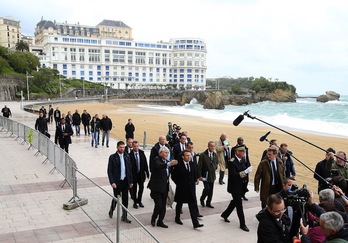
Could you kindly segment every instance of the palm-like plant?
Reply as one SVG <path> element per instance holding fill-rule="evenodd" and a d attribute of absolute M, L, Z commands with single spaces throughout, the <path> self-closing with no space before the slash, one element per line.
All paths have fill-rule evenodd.
<path fill-rule="evenodd" d="M 20 52 L 29 51 L 29 47 L 28 43 L 27 43 L 22 40 L 18 41 L 20 42 L 17 42 L 15 47 L 17 51 L 22 51 Z"/>

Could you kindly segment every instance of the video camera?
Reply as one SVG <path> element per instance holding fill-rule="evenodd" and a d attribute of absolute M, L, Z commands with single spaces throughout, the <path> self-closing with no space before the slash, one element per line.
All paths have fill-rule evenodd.
<path fill-rule="evenodd" d="M 310 194 L 307 188 L 306 184 L 303 184 L 302 188 L 299 189 L 298 185 L 292 184 L 291 188 L 287 189 L 286 191 L 288 204 L 292 205 L 295 202 L 307 202 L 307 201 L 310 196 Z"/>

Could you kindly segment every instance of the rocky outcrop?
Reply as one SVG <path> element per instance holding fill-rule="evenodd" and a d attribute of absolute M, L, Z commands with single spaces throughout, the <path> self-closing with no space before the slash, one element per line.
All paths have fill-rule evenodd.
<path fill-rule="evenodd" d="M 324 95 L 320 95 L 316 100 L 317 102 L 321 102 L 325 103 L 326 102 L 335 100 L 339 100 L 340 96 L 341 95 L 333 91 L 326 91 Z"/>
<path fill-rule="evenodd" d="M 207 98 L 204 103 L 203 106 L 204 109 L 215 109 L 222 110 L 226 107 L 225 106 L 222 99 L 223 98 L 221 92 L 217 91 L 219 92 L 212 92 L 207 94 Z"/>
<path fill-rule="evenodd" d="M 25 78 L 18 77 L 13 75 L 0 75 L 0 100 L 3 101 L 11 101 L 16 99 L 20 99 L 20 92 L 23 88 L 25 82 Z"/>

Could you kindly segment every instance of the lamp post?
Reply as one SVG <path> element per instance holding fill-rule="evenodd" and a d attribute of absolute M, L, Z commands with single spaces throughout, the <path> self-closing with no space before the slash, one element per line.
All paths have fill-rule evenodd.
<path fill-rule="evenodd" d="M 83 97 L 85 97 L 85 79 L 83 79 Z"/>
<path fill-rule="evenodd" d="M 61 79 L 60 74 L 58 74 L 59 80 L 60 96 L 60 100 L 62 98 L 61 85 Z"/>
<path fill-rule="evenodd" d="M 27 89 L 27 98 L 29 102 L 29 97 L 30 99 L 29 94 L 29 78 L 33 78 L 33 76 L 29 76 L 27 71 L 26 70 L 26 75 Z"/>

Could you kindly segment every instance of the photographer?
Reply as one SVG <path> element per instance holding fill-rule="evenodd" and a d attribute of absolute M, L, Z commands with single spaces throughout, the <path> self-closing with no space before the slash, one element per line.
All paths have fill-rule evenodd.
<path fill-rule="evenodd" d="M 329 187 L 327 181 L 323 180 L 323 178 L 326 179 L 330 177 L 331 176 L 330 171 L 331 173 L 332 166 L 334 162 L 334 158 L 335 150 L 332 148 L 328 148 L 326 151 L 325 159 L 317 163 L 315 170 L 314 178 L 317 180 L 318 180 L 318 193 L 322 190 L 327 188 Z"/>
<path fill-rule="evenodd" d="M 331 171 L 337 170 L 337 175 L 343 176 L 347 181 L 348 177 L 348 167 L 346 161 L 345 163 L 346 157 L 346 156 L 345 152 L 341 151 L 338 151 L 336 155 L 336 160 L 334 164 L 332 165 L 332 169 Z"/>
<path fill-rule="evenodd" d="M 289 177 L 284 179 L 283 188 L 277 195 L 281 196 L 284 200 L 285 206 L 287 210 L 286 213 L 290 219 L 289 234 L 291 238 L 292 238 L 298 235 L 298 231 L 300 227 L 300 222 L 302 218 L 306 226 L 308 222 L 308 212 L 318 216 L 326 211 L 313 202 L 313 193 L 307 189 L 305 184 L 300 190 L 295 183 L 295 178 Z"/>

